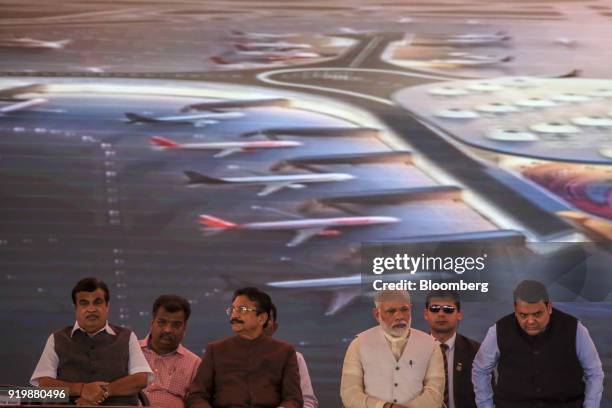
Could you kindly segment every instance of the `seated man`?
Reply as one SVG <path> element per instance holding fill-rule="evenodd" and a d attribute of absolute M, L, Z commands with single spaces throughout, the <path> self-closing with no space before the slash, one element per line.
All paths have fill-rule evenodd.
<path fill-rule="evenodd" d="M 143 353 L 155 374 L 154 381 L 148 385 L 144 391 L 149 401 L 151 406 L 163 408 L 183 408 L 188 388 L 194 378 L 201 359 L 193 353 L 181 345 L 187 326 L 187 321 L 192 311 L 187 300 L 181 297 L 173 295 L 163 295 L 156 299 L 153 306 L 153 319 L 151 323 L 150 335 L 140 341 Z"/>
<path fill-rule="evenodd" d="M 269 319 L 271 308 L 271 299 L 267 294 L 255 288 L 238 289 L 234 294 L 232 305 L 227 310 L 232 329 L 238 335 L 210 343 L 207 347 L 195 378 L 189 390 L 187 407 L 202 408 L 244 408 L 248 407 L 267 408 L 301 408 L 303 403 L 300 388 L 300 380 L 295 349 L 290 345 L 263 334 Z"/>
<path fill-rule="evenodd" d="M 85 278 L 78 282 L 72 290 L 72 300 L 75 307 L 76 323 L 55 332 L 49 337 L 37 366 L 31 378 L 31 385 L 46 387 L 68 387 L 71 401 L 76 400 L 77 405 L 137 405 L 139 391 L 143 389 L 152 373 L 140 349 L 136 336 L 128 329 L 108 324 L 107 320 L 109 308 L 109 290 L 105 283 L 95 278 Z"/>
<path fill-rule="evenodd" d="M 303 398 L 303 408 L 318 408 L 318 401 L 314 393 L 307 366 L 304 358 L 301 353 L 296 351 L 300 377 L 300 385 Z M 278 318 L 276 306 L 272 303 L 271 308 L 271 313 L 269 322 L 264 331 L 265 335 L 272 336 L 278 328 Z"/>

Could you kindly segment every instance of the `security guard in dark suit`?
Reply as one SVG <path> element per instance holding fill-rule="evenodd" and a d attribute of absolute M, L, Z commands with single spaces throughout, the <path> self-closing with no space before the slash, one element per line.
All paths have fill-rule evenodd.
<path fill-rule="evenodd" d="M 474 391 L 471 379 L 472 362 L 481 344 L 456 332 L 458 323 L 463 317 L 461 310 L 459 294 L 453 291 L 434 291 L 427 294 L 424 312 L 424 317 L 429 325 L 431 335 L 439 341 L 444 358 L 446 379 L 445 383 L 444 406 L 448 408 L 476 408 Z"/>

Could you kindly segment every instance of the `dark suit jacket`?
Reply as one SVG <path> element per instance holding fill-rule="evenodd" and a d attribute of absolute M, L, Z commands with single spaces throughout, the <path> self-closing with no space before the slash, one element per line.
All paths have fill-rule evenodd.
<path fill-rule="evenodd" d="M 453 390 L 455 405 L 456 408 L 476 408 L 474 389 L 471 379 L 472 364 L 475 356 L 481 344 L 458 333 L 457 334 L 454 351 L 453 384 Z"/>

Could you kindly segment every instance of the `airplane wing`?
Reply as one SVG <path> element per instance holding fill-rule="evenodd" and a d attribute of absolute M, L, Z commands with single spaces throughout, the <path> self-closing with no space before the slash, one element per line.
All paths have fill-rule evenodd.
<path fill-rule="evenodd" d="M 339 290 L 334 293 L 332 299 L 325 313 L 326 316 L 334 315 L 335 314 L 350 304 L 354 300 L 362 295 L 361 286 Z"/>
<path fill-rule="evenodd" d="M 219 158 L 226 157 L 232 154 L 243 151 L 243 149 L 241 148 L 227 148 L 229 149 L 222 150 L 218 153 L 217 153 L 212 157 Z"/>
<path fill-rule="evenodd" d="M 291 183 L 275 183 L 271 184 L 268 184 L 256 195 L 261 196 L 266 196 L 278 191 L 284 188 L 292 186 L 291 185 Z"/>
<path fill-rule="evenodd" d="M 266 196 L 278 191 L 284 188 L 298 189 L 306 187 L 304 184 L 289 182 L 274 182 L 276 183 L 266 184 L 265 186 L 258 194 L 258 196 Z"/>
<path fill-rule="evenodd" d="M 322 233 L 325 229 L 325 227 L 319 227 L 317 228 L 313 228 L 303 229 L 297 230 L 295 236 L 291 241 L 286 244 L 286 246 L 291 247 L 296 247 L 305 242 L 314 236 Z"/>
<path fill-rule="evenodd" d="M 34 98 L 36 99 L 31 99 L 19 102 L 0 108 L 0 113 L 7 113 L 19 111 L 46 103 L 49 100 L 42 98 Z"/>
<path fill-rule="evenodd" d="M 219 122 L 220 121 L 209 119 L 205 119 L 203 120 L 197 120 L 193 122 L 193 125 L 196 127 L 204 127 L 211 124 L 215 124 Z"/>

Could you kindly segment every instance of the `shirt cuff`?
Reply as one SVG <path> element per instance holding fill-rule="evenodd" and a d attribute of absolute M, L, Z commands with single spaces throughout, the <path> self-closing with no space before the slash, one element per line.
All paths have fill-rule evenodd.
<path fill-rule="evenodd" d="M 57 374 L 55 371 L 51 371 L 47 372 L 43 371 L 40 371 L 34 374 L 37 376 L 30 379 L 30 384 L 36 387 L 40 386 L 39 385 L 39 381 L 38 381 L 40 378 L 47 377 L 55 379 Z"/>
<path fill-rule="evenodd" d="M 130 375 L 141 373 L 147 373 L 147 385 L 151 384 L 153 381 L 155 377 L 153 372 L 151 371 L 150 367 L 146 366 L 148 367 L 132 367 L 134 368 L 130 371 L 134 371 L 129 374 Z"/>

